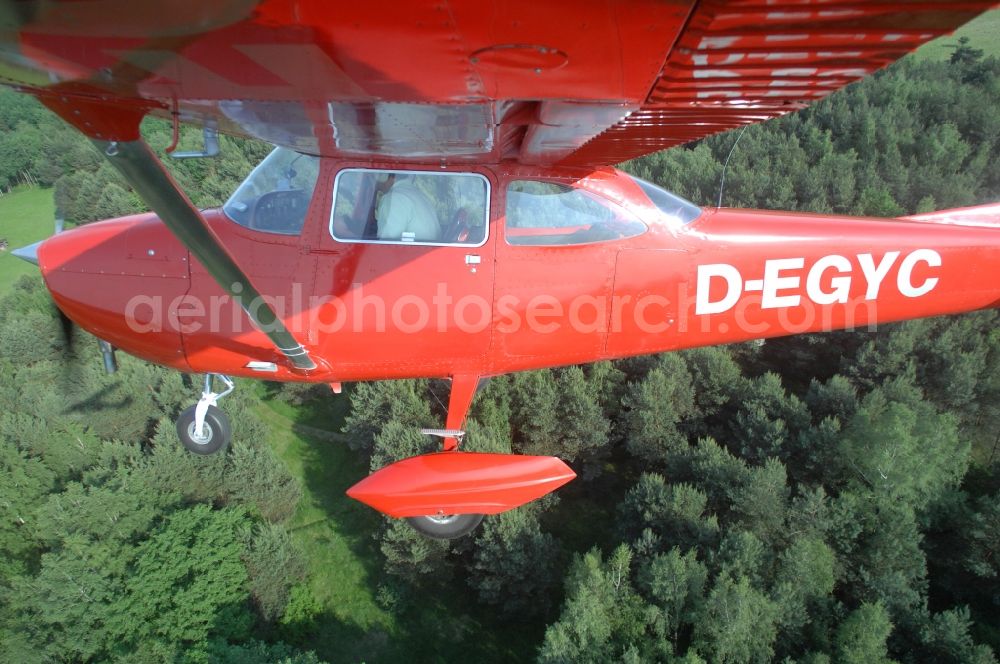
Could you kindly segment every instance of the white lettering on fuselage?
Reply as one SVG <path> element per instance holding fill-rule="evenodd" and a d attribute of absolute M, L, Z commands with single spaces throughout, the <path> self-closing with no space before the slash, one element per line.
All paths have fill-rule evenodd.
<path fill-rule="evenodd" d="M 878 260 L 870 253 L 856 254 L 858 271 L 848 257 L 841 255 L 827 255 L 815 261 L 804 274 L 805 258 L 768 259 L 764 263 L 763 278 L 746 280 L 736 266 L 723 263 L 700 265 L 697 271 L 695 314 L 702 315 L 723 313 L 733 308 L 744 292 L 761 292 L 760 305 L 762 309 L 773 309 L 799 306 L 802 302 L 802 286 L 804 281 L 806 298 L 815 304 L 824 305 L 847 302 L 857 271 L 865 284 L 865 300 L 877 299 L 888 275 L 900 256 L 901 251 L 889 251 Z M 932 268 L 940 267 L 942 263 L 939 253 L 931 249 L 918 249 L 906 255 L 899 264 L 896 285 L 900 295 L 913 298 L 927 294 L 935 288 L 939 281 L 938 277 L 926 277 L 919 283 L 914 283 L 914 269 L 921 263 Z M 713 284 L 717 288 L 713 298 Z"/>

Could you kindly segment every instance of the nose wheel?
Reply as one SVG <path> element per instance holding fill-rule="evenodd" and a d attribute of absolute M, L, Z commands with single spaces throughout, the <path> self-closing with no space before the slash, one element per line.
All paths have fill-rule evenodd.
<path fill-rule="evenodd" d="M 235 388 L 232 380 L 220 374 L 206 374 L 202 396 L 197 403 L 182 411 L 176 423 L 176 429 L 182 445 L 190 452 L 201 455 L 210 455 L 223 451 L 228 447 L 232 436 L 229 418 L 217 405 L 218 400 L 229 394 Z M 225 385 L 226 389 L 219 393 L 213 392 L 213 378 L 216 378 Z"/>

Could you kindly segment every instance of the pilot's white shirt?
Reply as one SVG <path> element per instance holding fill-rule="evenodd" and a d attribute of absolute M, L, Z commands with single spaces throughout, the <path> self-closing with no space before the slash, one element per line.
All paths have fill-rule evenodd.
<path fill-rule="evenodd" d="M 420 242 L 433 242 L 439 240 L 441 231 L 435 211 L 426 196 L 410 180 L 404 180 L 395 183 L 381 198 L 376 211 L 376 216 L 378 223 L 378 239 L 400 241 L 405 233 L 412 234 L 412 240 Z"/>

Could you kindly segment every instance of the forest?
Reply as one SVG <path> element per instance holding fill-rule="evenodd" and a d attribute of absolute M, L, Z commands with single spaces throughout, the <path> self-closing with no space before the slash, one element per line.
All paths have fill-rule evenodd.
<path fill-rule="evenodd" d="M 119 373 L 105 376 L 92 338 L 68 345 L 40 277 L 0 284 L 0 662 L 156 662 L 283 663 L 423 661 L 653 662 L 996 662 L 1000 644 L 1000 332 L 996 311 L 599 363 L 495 377 L 473 403 L 467 449 L 557 455 L 572 465 L 580 478 L 545 500 L 486 520 L 471 536 L 449 542 L 429 540 L 346 499 L 342 490 L 365 473 L 433 446 L 417 429 L 442 423 L 448 385 L 431 379 L 351 385 L 336 398 L 323 386 L 241 383 L 224 404 L 236 431 L 227 455 L 199 458 L 181 451 L 172 421 L 197 395 L 194 379 L 123 356 Z M 885 216 L 1000 201 L 1000 61 L 962 42 L 943 61 L 909 58 L 798 113 L 745 130 L 726 172 L 724 205 Z M 57 215 L 77 224 L 139 211 L 143 204 L 89 145 L 30 99 L 3 89 L 0 93 L 0 186 L 8 199 L 40 188 L 50 190 Z M 714 205 L 735 132 L 633 161 L 622 167 L 703 205 Z M 270 147 L 224 137 L 220 158 L 168 164 L 198 205 L 220 205 Z M 161 154 L 171 134 L 166 124 L 148 120 L 143 133 Z M 183 137 L 194 148 L 197 131 Z"/>

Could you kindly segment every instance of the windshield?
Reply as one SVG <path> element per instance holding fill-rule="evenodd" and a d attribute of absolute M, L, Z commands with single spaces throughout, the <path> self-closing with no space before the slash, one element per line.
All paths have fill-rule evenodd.
<path fill-rule="evenodd" d="M 227 216 L 240 225 L 255 230 L 273 233 L 296 235 L 300 233 L 318 176 L 320 159 L 316 157 L 301 154 L 288 149 L 279 147 L 272 151 L 251 173 L 224 205 L 223 209 Z"/>
<path fill-rule="evenodd" d="M 643 191 L 654 205 L 669 218 L 668 221 L 684 224 L 688 224 L 701 215 L 702 211 L 700 207 L 675 194 L 665 190 L 654 184 L 637 177 L 629 176 Z"/>

